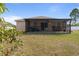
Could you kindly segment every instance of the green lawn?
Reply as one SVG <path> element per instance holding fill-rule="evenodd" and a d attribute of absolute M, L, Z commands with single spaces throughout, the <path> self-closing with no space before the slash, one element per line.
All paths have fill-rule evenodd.
<path fill-rule="evenodd" d="M 37 34 L 39 35 L 35 34 L 30 34 L 32 35 L 28 34 L 23 34 L 21 38 L 23 40 L 24 44 L 23 49 L 22 47 L 23 55 L 28 55 L 35 56 L 39 55 L 37 56 L 52 56 L 50 55 L 54 56 L 53 55 L 57 56 L 60 55 L 58 56 L 63 55 L 67 55 L 65 56 L 70 55 L 79 55 L 79 31 L 74 31 L 70 34 Z"/>

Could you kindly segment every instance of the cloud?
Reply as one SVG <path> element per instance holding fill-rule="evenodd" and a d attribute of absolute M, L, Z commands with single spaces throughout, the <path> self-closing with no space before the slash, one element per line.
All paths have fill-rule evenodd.
<path fill-rule="evenodd" d="M 4 17 L 5 21 L 6 21 L 16 25 L 16 24 L 15 20 L 18 19 L 22 19 L 22 17 L 18 16 L 6 16 Z"/>

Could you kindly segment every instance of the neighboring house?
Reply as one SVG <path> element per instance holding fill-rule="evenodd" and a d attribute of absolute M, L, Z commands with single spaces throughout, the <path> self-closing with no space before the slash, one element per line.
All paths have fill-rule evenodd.
<path fill-rule="evenodd" d="M 44 16 L 35 16 L 37 17 L 28 18 L 19 20 L 15 20 L 16 22 L 16 27 L 18 31 L 31 32 L 65 32 L 70 33 L 71 31 L 71 19 L 60 19 L 52 18 Z"/>

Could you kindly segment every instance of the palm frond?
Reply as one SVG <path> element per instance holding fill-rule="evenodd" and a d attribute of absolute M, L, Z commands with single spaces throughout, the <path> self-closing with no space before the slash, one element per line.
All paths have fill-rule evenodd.
<path fill-rule="evenodd" d="M 0 3 L 0 14 L 2 14 L 6 11 L 8 11 L 8 10 L 5 5 L 6 4 Z"/>

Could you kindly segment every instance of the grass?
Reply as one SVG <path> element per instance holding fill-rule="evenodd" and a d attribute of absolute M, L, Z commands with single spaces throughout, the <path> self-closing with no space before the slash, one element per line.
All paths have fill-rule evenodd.
<path fill-rule="evenodd" d="M 32 35 L 28 34 L 23 34 L 22 37 L 21 37 L 24 43 L 23 50 L 22 48 L 23 54 L 23 55 L 28 56 L 68 56 L 77 55 L 75 56 L 79 55 L 79 31 L 74 31 L 70 34 L 60 34 L 62 35 L 58 34 L 37 34 L 39 35 L 35 34 L 30 34 Z"/>
<path fill-rule="evenodd" d="M 74 23 L 76 24 L 72 24 L 72 26 L 79 26 L 79 23 Z"/>

